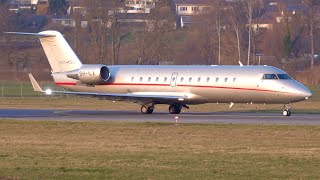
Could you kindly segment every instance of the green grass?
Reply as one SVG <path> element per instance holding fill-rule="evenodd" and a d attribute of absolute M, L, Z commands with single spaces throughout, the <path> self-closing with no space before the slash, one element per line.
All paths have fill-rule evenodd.
<path fill-rule="evenodd" d="M 93 98 L 87 98 L 83 97 L 59 95 L 49 96 L 42 95 L 34 92 L 30 83 L 22 83 L 22 98 L 20 98 L 21 94 L 21 83 L 3 83 L 4 96 L 0 102 L 0 108 L 19 108 L 36 109 L 40 108 L 45 109 L 77 109 L 100 110 L 127 110 L 140 111 L 140 105 L 126 102 L 114 102 L 106 100 L 100 100 Z M 234 111 L 251 112 L 268 112 L 279 113 L 283 110 L 283 105 L 279 105 L 245 104 L 235 104 L 233 108 L 230 109 L 228 104 L 205 104 L 199 105 L 191 106 L 190 110 L 184 110 L 187 112 L 230 112 Z M 320 113 L 320 86 L 311 86 L 310 89 L 313 93 L 313 97 L 307 101 L 292 104 L 291 106 L 294 113 Z M 53 83 L 41 83 L 41 85 L 44 89 L 49 88 L 57 90 L 62 90 L 52 84 Z M 168 106 L 166 105 L 157 105 L 155 112 L 160 111 L 167 112 Z"/>
<path fill-rule="evenodd" d="M 114 102 L 107 100 L 100 100 L 93 98 L 75 97 L 71 96 L 59 97 L 47 97 L 43 97 L 33 98 L 0 98 L 0 108 L 5 109 L 52 109 L 73 110 L 77 109 L 82 110 L 116 110 L 127 111 L 125 110 L 140 112 L 140 105 L 134 103 L 122 102 Z M 281 113 L 284 106 L 280 104 L 276 105 L 236 104 L 230 109 L 228 104 L 214 104 L 208 104 L 196 105 L 190 106 L 190 110 L 183 109 L 184 112 L 204 112 L 202 113 L 211 112 L 264 112 Z M 320 102 L 314 102 L 310 100 L 305 102 L 295 103 L 291 105 L 293 113 L 320 113 Z M 168 105 L 157 105 L 154 112 L 168 112 Z"/>
<path fill-rule="evenodd" d="M 21 83 L 15 82 L 0 82 L 0 97 L 40 97 L 41 95 L 41 94 L 34 92 L 33 88 L 30 82 L 19 82 Z M 59 89 L 59 87 L 55 86 L 54 83 L 50 83 L 46 82 L 44 83 L 40 83 L 40 86 L 44 88 L 43 89 L 51 88 L 52 89 Z"/>
<path fill-rule="evenodd" d="M 194 124 L 176 125 L 165 123 L 125 123 L 103 122 L 60 122 L 38 121 L 22 121 L 0 120 L 0 177 L 24 179 L 153 179 L 212 179 L 216 178 L 237 179 L 319 179 L 320 159 L 320 127 L 310 126 L 275 126 L 253 125 L 198 125 Z"/>

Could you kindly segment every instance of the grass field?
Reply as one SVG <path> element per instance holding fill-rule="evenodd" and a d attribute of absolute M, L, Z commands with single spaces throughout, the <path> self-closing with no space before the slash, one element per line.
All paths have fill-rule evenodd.
<path fill-rule="evenodd" d="M 41 97 L 41 94 L 34 92 L 33 88 L 30 82 L 0 82 L 0 96 L 3 97 Z M 53 84 L 55 83 L 49 82 L 41 82 L 40 85 L 42 87 L 45 89 L 49 88 L 62 90 L 61 89 Z"/>
<path fill-rule="evenodd" d="M 215 178 L 238 179 L 320 179 L 320 157 L 320 127 L 308 126 L 275 126 L 253 125 L 197 125 L 193 124 L 179 125 L 160 123 L 126 123 L 104 122 L 60 122 L 38 121 L 22 121 L 0 120 L 0 178 L 37 179 L 211 179 Z"/>
<path fill-rule="evenodd" d="M 40 95 L 39 93 L 35 93 L 30 83 L 4 83 L 2 89 L 4 96 L 0 100 L 0 108 L 8 108 L 47 109 L 77 109 L 100 110 L 125 110 L 140 111 L 140 105 L 124 102 L 114 102 L 106 100 L 100 100 L 93 98 L 88 98 L 72 96 L 50 96 Z M 274 112 L 278 113 L 282 111 L 284 105 L 277 105 L 235 104 L 233 108 L 229 109 L 229 104 L 206 104 L 202 105 L 191 106 L 190 111 L 197 112 L 212 112 L 221 111 L 225 112 L 234 111 L 266 112 Z M 313 93 L 313 97 L 309 101 L 291 104 L 294 113 L 320 113 L 320 86 L 311 86 L 310 89 Z M 157 105 L 155 112 L 160 111 L 168 112 L 168 105 Z M 45 89 L 50 86 L 52 89 L 61 90 L 59 87 L 55 87 L 52 83 L 41 83 L 41 86 Z"/>
<path fill-rule="evenodd" d="M 132 103 L 124 102 L 114 102 L 106 100 L 98 100 L 94 98 L 72 97 L 39 97 L 37 98 L 0 98 L 0 108 L 5 109 L 70 109 L 93 110 L 116 110 L 127 111 L 127 110 L 139 112 L 140 110 L 140 105 Z M 284 106 L 280 104 L 276 105 L 251 104 L 236 104 L 230 109 L 228 104 L 214 104 L 208 104 L 196 105 L 190 106 L 189 110 L 183 110 L 186 112 L 264 112 L 281 113 Z M 320 113 L 320 101 L 309 100 L 305 102 L 295 103 L 291 105 L 293 113 Z M 168 105 L 157 105 L 155 111 L 155 112 L 168 112 Z"/>
<path fill-rule="evenodd" d="M 0 119 L 0 179 L 223 179 L 320 179 L 320 126 L 250 125 L 212 125 L 153 123 L 82 122 L 40 121 L 19 121 Z M 0 108 L 55 109 L 121 110 L 140 111 L 140 105 L 124 102 L 116 102 L 78 97 L 59 96 L 49 97 L 42 97 L 34 93 L 29 85 L 17 86 L 14 82 L 4 90 L 11 93 L 9 97 L 0 98 Z M 235 111 L 266 112 L 280 113 L 284 105 L 263 105 L 237 104 L 230 110 L 227 104 L 205 104 L 191 107 L 190 111 L 196 112 Z M 314 96 L 309 101 L 292 104 L 293 113 L 320 113 L 320 87 L 311 87 Z M 167 112 L 168 105 L 157 105 L 155 112 L 160 111 Z M 23 91 L 23 98 L 20 98 L 21 86 Z"/>

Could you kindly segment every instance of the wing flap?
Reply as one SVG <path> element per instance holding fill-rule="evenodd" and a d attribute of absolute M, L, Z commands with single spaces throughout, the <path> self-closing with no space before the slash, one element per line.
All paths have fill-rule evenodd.
<path fill-rule="evenodd" d="M 122 99 L 125 98 L 144 99 L 172 99 L 179 100 L 183 101 L 183 100 L 188 98 L 188 95 L 181 94 L 179 95 L 177 94 L 173 95 L 157 94 L 148 92 L 142 93 L 144 92 L 134 93 L 121 94 L 109 93 L 105 93 L 87 92 L 80 92 L 62 91 L 52 91 L 52 94 L 63 94 L 72 95 L 87 96 L 113 98 L 118 98 Z"/>
<path fill-rule="evenodd" d="M 86 96 L 100 98 L 116 100 L 121 100 L 142 101 L 163 100 L 168 100 L 183 101 L 193 96 L 189 93 L 169 92 L 137 92 L 122 94 L 110 93 L 90 92 L 86 92 L 64 91 L 52 91 L 49 89 L 44 91 L 40 86 L 33 76 L 33 75 L 29 73 L 29 77 L 34 90 L 34 91 L 44 93 L 48 95 L 55 94 L 62 94 L 71 95 Z"/>

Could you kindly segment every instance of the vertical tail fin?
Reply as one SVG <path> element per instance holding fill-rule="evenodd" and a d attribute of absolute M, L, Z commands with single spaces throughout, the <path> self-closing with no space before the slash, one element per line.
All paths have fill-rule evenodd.
<path fill-rule="evenodd" d="M 42 31 L 44 32 L 36 33 L 31 33 L 11 32 L 7 32 L 8 34 L 29 35 L 33 35 L 39 37 L 41 43 L 53 72 L 63 72 L 75 70 L 80 68 L 82 65 L 81 61 L 79 59 L 67 42 L 60 32 L 54 31 Z"/>
<path fill-rule="evenodd" d="M 75 70 L 80 68 L 82 64 L 81 62 L 69 45 L 63 36 L 59 32 L 55 31 L 45 31 L 38 33 L 41 35 L 50 35 L 48 36 L 38 36 L 40 37 L 40 41 L 47 57 L 53 72 L 62 72 Z"/>

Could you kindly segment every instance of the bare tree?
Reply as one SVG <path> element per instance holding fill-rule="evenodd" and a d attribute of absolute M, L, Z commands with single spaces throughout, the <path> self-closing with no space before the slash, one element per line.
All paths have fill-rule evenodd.
<path fill-rule="evenodd" d="M 99 59 L 99 62 L 103 64 L 108 64 L 108 37 L 111 36 L 110 29 L 110 23 L 112 19 L 112 17 L 111 13 L 114 13 L 115 4 L 115 0 L 108 1 L 98 0 L 94 0 L 90 1 L 87 1 L 88 13 L 87 17 L 89 24 L 89 31 L 94 52 L 93 57 L 97 57 L 94 59 Z M 110 64 L 114 64 L 114 56 L 112 56 Z"/>
<path fill-rule="evenodd" d="M 207 60 L 207 64 L 211 64 L 215 63 L 218 64 L 227 63 L 225 59 L 222 63 L 224 49 L 225 45 L 224 44 L 225 39 L 224 37 L 226 24 L 228 20 L 229 15 L 228 13 L 230 8 L 221 1 L 215 1 L 210 4 L 210 11 L 203 13 L 200 17 L 198 21 L 200 22 L 197 26 L 198 31 L 200 31 L 199 36 L 199 40 L 201 51 L 202 56 Z M 217 59 L 217 62 L 214 61 Z"/>
<path fill-rule="evenodd" d="M 261 39 L 260 24 L 260 18 L 262 14 L 263 4 L 264 3 L 260 0 L 256 0 L 254 6 L 255 11 L 254 14 L 256 22 L 255 21 L 256 25 L 255 31 L 252 34 L 252 45 L 253 51 L 252 49 L 254 56 L 253 63 L 251 64 L 255 64 L 256 60 L 256 56 L 259 46 L 258 48 L 260 37 Z"/>
<path fill-rule="evenodd" d="M 221 64 L 221 20 L 222 12 L 219 2 L 219 0 L 216 4 L 215 8 L 216 24 L 216 29 L 218 40 L 218 64 Z"/>
<path fill-rule="evenodd" d="M 158 64 L 161 62 L 173 62 L 174 60 L 172 42 L 173 40 L 172 34 L 174 18 L 172 11 L 168 5 L 167 1 L 159 1 L 155 9 L 152 10 L 150 14 L 146 17 L 145 21 L 144 28 L 138 27 L 135 28 L 135 33 L 134 33 L 136 40 L 138 53 L 138 57 L 137 64 Z"/>
<path fill-rule="evenodd" d="M 241 7 L 242 7 L 240 2 L 234 2 L 230 14 L 230 20 L 231 25 L 233 28 L 236 35 L 237 46 L 238 56 L 238 61 L 241 61 L 241 36 L 242 30 L 244 26 L 245 22 L 243 16 L 244 16 L 244 12 L 243 12 Z"/>
<path fill-rule="evenodd" d="M 9 6 L 9 1 L 7 0 L 0 0 L 0 32 L 2 32 L 8 30 L 9 26 L 9 22 L 10 14 L 8 10 Z"/>
<path fill-rule="evenodd" d="M 124 24 L 120 21 L 119 20 L 117 15 L 115 12 L 111 18 L 111 30 L 112 52 L 112 62 L 111 64 L 113 65 L 117 63 L 119 59 L 120 48 L 121 46 L 121 42 L 126 35 L 126 33 L 122 25 Z"/>
<path fill-rule="evenodd" d="M 247 65 L 250 65 L 251 48 L 252 31 L 252 27 L 253 11 L 253 6 L 254 0 L 245 0 L 243 1 L 246 12 L 246 14 L 248 22 L 248 50 L 247 61 Z"/>
<path fill-rule="evenodd" d="M 218 52 L 221 50 L 221 38 L 220 41 L 218 35 L 221 35 L 221 32 L 216 32 L 221 30 L 216 26 L 220 26 L 220 22 L 216 19 L 218 19 L 215 15 L 215 8 L 212 8 L 211 11 L 204 14 L 199 18 L 200 24 L 195 29 L 196 33 L 194 34 L 198 36 L 198 40 L 200 50 L 202 57 L 206 60 L 206 64 L 213 64 L 220 63 L 221 61 L 221 53 Z M 218 62 L 214 61 L 218 58 Z M 219 55 L 220 53 L 220 58 L 219 60 Z"/>
<path fill-rule="evenodd" d="M 303 2 L 307 5 L 308 9 L 308 20 L 310 35 L 310 46 L 311 56 L 311 60 L 310 67 L 312 71 L 314 67 L 314 56 L 315 52 L 314 41 L 314 33 L 315 21 L 316 5 L 320 5 L 320 4 L 319 0 L 303 0 Z"/>

